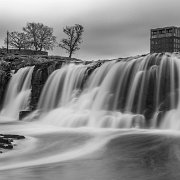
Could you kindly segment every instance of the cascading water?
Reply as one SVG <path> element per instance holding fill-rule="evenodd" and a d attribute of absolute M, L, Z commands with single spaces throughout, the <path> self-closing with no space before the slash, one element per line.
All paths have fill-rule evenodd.
<path fill-rule="evenodd" d="M 167 110 L 175 109 L 177 106 L 177 98 L 179 95 L 179 71 L 180 73 L 179 59 L 176 55 L 164 54 L 153 54 L 145 57 L 141 57 L 134 59 L 130 59 L 108 62 L 95 69 L 88 78 L 83 86 L 83 89 L 80 88 L 86 73 L 87 66 L 83 65 L 67 65 L 51 74 L 43 90 L 38 107 L 49 113 L 42 117 L 42 121 L 56 124 L 67 127 L 82 127 L 80 126 L 92 127 L 128 128 L 136 126 L 141 127 L 158 128 L 161 124 L 162 119 L 159 118 L 159 113 L 165 114 Z"/>
<path fill-rule="evenodd" d="M 49 78 L 46 83 L 42 93 L 40 99 L 38 107 L 39 109 L 48 110 L 53 109 L 59 106 L 64 106 L 71 100 L 72 100 L 74 95 L 77 94 L 81 87 L 83 79 L 83 76 L 85 72 L 86 68 L 82 65 L 76 65 L 72 64 L 68 66 L 67 65 L 62 68 L 62 69 L 54 71 Z"/>
<path fill-rule="evenodd" d="M 179 143 L 180 137 L 179 131 L 171 131 L 166 129 L 180 129 L 180 55 L 167 54 L 155 54 L 133 58 L 116 60 L 103 63 L 95 63 L 87 65 L 77 65 L 73 64 L 65 65 L 58 69 L 54 66 L 45 65 L 45 70 L 40 68 L 41 64 L 36 66 L 33 75 L 34 80 L 32 85 L 35 91 L 39 83 L 41 88 L 46 80 L 38 105 L 38 111 L 21 121 L 11 122 L 0 122 L 0 133 L 7 134 L 21 134 L 25 136 L 25 139 L 17 143 L 13 151 L 4 151 L 0 156 L 0 179 L 5 180 L 9 179 L 20 180 L 33 179 L 76 180 L 92 179 L 97 180 L 123 179 L 130 180 L 161 180 L 180 179 L 179 168 L 180 170 L 180 160 L 179 155 L 180 147 Z M 21 68 L 17 73 L 13 75 L 8 88 L 3 108 L 0 115 L 17 117 L 18 111 L 28 107 L 27 104 L 31 86 L 31 78 L 33 67 Z M 40 113 L 39 119 L 31 117 L 36 113 Z M 37 88 L 37 94 L 41 91 Z"/>
<path fill-rule="evenodd" d="M 2 111 L 0 113 L 1 116 L 7 117 L 13 119 L 18 119 L 19 112 L 22 110 L 26 110 L 28 109 L 29 101 L 31 90 L 31 81 L 33 69 L 35 67 L 26 67 L 18 70 L 17 73 L 13 74 L 9 84 L 7 90 L 5 98 L 3 105 Z"/>

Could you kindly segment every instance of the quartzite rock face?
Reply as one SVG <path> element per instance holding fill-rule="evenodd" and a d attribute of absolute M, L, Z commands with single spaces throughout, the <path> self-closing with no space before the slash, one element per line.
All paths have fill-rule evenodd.
<path fill-rule="evenodd" d="M 21 120 L 30 114 L 32 112 L 29 110 L 22 110 L 24 111 L 20 111 L 19 114 L 19 120 Z"/>
<path fill-rule="evenodd" d="M 5 91 L 7 87 L 9 81 L 11 77 L 10 71 L 10 67 L 9 63 L 8 63 L 4 61 L 0 61 L 0 108 L 1 108 L 5 94 Z"/>
<path fill-rule="evenodd" d="M 98 61 L 94 63 L 88 63 L 91 65 L 87 66 L 87 69 L 86 69 L 84 77 L 81 85 L 81 88 L 82 90 L 85 83 L 88 78 L 96 68 L 98 68 L 105 62 L 101 61 Z"/>
<path fill-rule="evenodd" d="M 31 100 L 30 104 L 31 110 L 35 110 L 37 106 L 38 101 L 40 97 L 41 92 L 47 79 L 51 73 L 55 70 L 60 68 L 62 65 L 63 61 L 49 61 L 51 62 L 47 62 L 35 65 L 34 70 L 32 76 L 31 84 L 32 84 L 31 96 Z"/>
<path fill-rule="evenodd" d="M 32 82 L 31 80 L 32 85 L 31 102 L 30 104 L 31 110 L 35 110 L 36 109 L 39 98 L 45 83 L 51 73 L 57 69 L 61 68 L 62 64 L 65 63 L 66 60 L 57 60 L 55 59 L 54 61 L 46 62 L 35 65 L 34 70 L 32 76 Z M 95 63 L 88 66 L 87 67 L 86 72 L 81 87 L 82 89 L 85 82 L 90 75 L 96 68 L 100 67 L 103 63 L 104 62 L 95 62 Z M 71 63 L 71 61 L 67 62 L 70 63 Z M 75 62 L 78 63 L 80 62 Z"/>

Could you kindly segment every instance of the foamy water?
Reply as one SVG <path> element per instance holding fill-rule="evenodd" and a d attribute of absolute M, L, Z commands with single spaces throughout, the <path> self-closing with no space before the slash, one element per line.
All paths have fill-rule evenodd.
<path fill-rule="evenodd" d="M 6 133 L 24 135 L 27 139 L 15 141 L 17 144 L 12 151 L 5 151 L 0 156 L 0 180 L 7 180 L 11 179 L 20 180 L 32 179 L 53 180 L 148 180 L 176 180 L 180 179 L 180 144 L 179 123 L 180 101 L 179 89 L 180 79 L 180 64 L 179 56 L 172 54 L 153 54 L 145 57 L 133 58 L 123 60 L 108 62 L 96 67 L 92 65 L 74 65 L 76 64 L 65 65 L 51 74 L 45 84 L 39 101 L 37 110 L 33 112 L 21 122 L 17 121 L 19 111 L 29 108 L 29 100 L 31 93 L 31 78 L 33 71 L 33 67 L 23 68 L 13 75 L 8 88 L 1 113 L 0 122 L 0 133 Z"/>
<path fill-rule="evenodd" d="M 110 129 L 88 128 L 58 128 L 54 126 L 40 124 L 41 123 L 30 123 L 19 123 L 1 124 L 0 129 L 1 132 L 24 134 L 27 138 L 24 140 L 17 141 L 17 146 L 15 146 L 14 150 L 1 154 L 0 169 L 0 179 L 3 180 L 10 178 L 17 180 L 22 179 L 51 179 L 56 180 L 60 179 L 65 180 L 81 180 L 88 179 L 99 180 L 103 179 L 107 180 L 110 179 L 129 180 L 133 179 L 137 180 L 160 179 L 173 179 L 173 177 L 180 178 L 178 168 L 180 168 L 180 152 L 180 142 L 179 144 L 180 135 L 178 131 L 125 129 L 118 130 Z"/>

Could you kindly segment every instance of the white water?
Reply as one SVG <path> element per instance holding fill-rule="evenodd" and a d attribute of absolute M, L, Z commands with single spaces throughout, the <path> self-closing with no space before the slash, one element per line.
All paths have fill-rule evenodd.
<path fill-rule="evenodd" d="M 133 59 L 122 60 L 118 62 L 114 61 L 108 62 L 98 67 L 86 78 L 88 69 L 92 65 L 74 65 L 76 64 L 65 65 L 59 69 L 54 71 L 49 77 L 43 89 L 38 105 L 38 110 L 43 110 L 43 113 L 41 114 L 40 121 L 44 123 L 53 124 L 63 127 L 91 127 L 122 128 L 141 127 L 156 128 L 159 126 L 162 128 L 179 129 L 180 124 L 177 127 L 176 123 L 180 109 L 180 98 L 177 104 L 177 96 L 179 99 L 180 69 L 179 56 L 172 54 L 155 54 Z M 27 109 L 29 101 L 31 89 L 31 78 L 33 70 L 33 67 L 27 67 L 21 69 L 13 75 L 8 87 L 1 115 L 9 118 L 17 119 L 19 111 Z M 168 111 L 165 120 L 158 121 L 159 114 L 163 106 L 168 106 Z M 173 110 L 173 115 L 168 115 L 172 112 Z"/>
<path fill-rule="evenodd" d="M 119 180 L 147 180 L 151 179 L 156 180 L 175 180 L 180 178 L 179 172 L 180 166 L 179 142 L 180 136 L 179 131 L 174 131 L 180 129 L 179 116 L 180 118 L 180 98 L 179 94 L 180 76 L 180 57 L 173 55 L 167 55 L 153 54 L 155 55 L 128 60 L 123 60 L 119 62 L 114 61 L 106 63 L 94 70 L 84 83 L 84 78 L 87 74 L 86 68 L 90 65 L 66 65 L 60 69 L 53 72 L 48 79 L 42 92 L 38 107 L 43 111 L 39 119 L 34 119 L 32 114 L 21 122 L 13 121 L 15 122 L 0 123 L 0 133 L 20 134 L 25 135 L 26 139 L 18 142 L 13 151 L 7 151 L 0 155 L 0 180 L 7 180 L 11 179 L 18 180 L 34 179 L 50 180 L 86 180 L 108 180 L 112 179 Z M 26 93 L 31 87 L 30 83 L 33 67 L 21 69 L 13 76 L 8 89 L 2 113 L 6 112 L 5 116 L 16 118 L 19 110 L 28 107 L 27 102 L 30 94 Z M 168 107 L 166 115 L 159 123 L 158 115 L 161 113 L 161 107 L 167 97 L 170 97 L 168 103 L 163 104 Z M 19 108 L 24 101 L 27 103 L 24 107 Z M 145 131 L 138 128 L 147 128 Z M 165 129 L 173 129 L 173 131 L 164 130 Z M 162 130 L 153 130 L 161 128 Z M 16 105 L 10 106 L 15 103 L 16 101 Z"/>
<path fill-rule="evenodd" d="M 82 65 L 78 65 L 70 64 L 69 66 L 65 65 L 62 69 L 54 71 L 48 79 L 43 89 L 39 102 L 38 108 L 46 111 L 61 106 L 65 106 L 68 102 L 72 100 L 74 95 L 77 93 L 80 88 L 86 68 Z M 51 93 L 51 95 L 48 94 Z"/>
<path fill-rule="evenodd" d="M 35 67 L 26 67 L 18 70 L 17 73 L 13 74 L 8 86 L 3 105 L 3 108 L 1 112 L 0 113 L 1 116 L 7 117 L 13 119 L 18 119 L 19 113 L 22 110 L 27 110 L 29 105 L 29 101 L 31 90 L 31 80 L 33 69 Z"/>
<path fill-rule="evenodd" d="M 0 180 L 6 180 L 10 179 L 17 180 L 24 180 L 28 179 L 35 180 L 60 180 L 85 180 L 83 179 L 104 180 L 114 179 L 119 180 L 147 180 L 151 179 L 156 180 L 164 179 L 166 180 L 179 178 L 179 170 L 180 164 L 179 151 L 180 147 L 179 143 L 180 135 L 178 132 L 168 131 L 124 129 L 118 130 L 113 130 L 81 128 L 75 128 L 71 129 L 67 128 L 63 129 L 56 126 L 50 126 L 40 123 L 26 123 L 21 122 L 14 124 L 0 124 L 0 132 L 4 133 L 21 134 L 25 135 L 26 139 L 16 143 L 14 150 L 6 152 L 0 155 Z"/>
<path fill-rule="evenodd" d="M 85 75 L 87 66 L 81 65 L 69 65 L 65 66 L 60 69 L 53 72 L 48 79 L 42 92 L 38 107 L 38 109 L 42 109 L 44 113 L 41 116 L 40 121 L 44 123 L 53 124 L 62 127 L 79 127 L 124 128 L 138 127 L 143 128 L 147 126 L 151 128 L 157 128 L 158 120 L 156 115 L 159 110 L 160 105 L 165 102 L 166 96 L 171 96 L 169 106 L 170 110 L 176 108 L 176 101 L 175 91 L 177 90 L 177 86 L 175 80 L 177 77 L 176 69 L 180 69 L 179 58 L 174 55 L 166 55 L 153 55 L 130 60 L 122 61 L 118 62 L 114 61 L 103 64 L 101 67 L 95 69 L 86 81 L 86 82 L 82 87 L 83 79 Z M 148 117 L 150 122 L 150 123 L 145 125 Z M 148 116 L 145 112 L 151 110 Z M 161 127 L 166 128 L 163 123 Z M 178 80 L 180 76 L 178 73 Z"/>

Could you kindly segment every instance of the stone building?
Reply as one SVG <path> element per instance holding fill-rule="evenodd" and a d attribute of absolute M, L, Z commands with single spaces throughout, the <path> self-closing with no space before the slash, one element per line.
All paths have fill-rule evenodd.
<path fill-rule="evenodd" d="M 15 55 L 48 55 L 48 52 L 44 51 L 38 51 L 27 49 L 17 50 L 19 49 L 9 49 L 7 54 L 7 49 L 5 48 L 0 48 L 0 55 L 4 55 L 8 54 Z"/>
<path fill-rule="evenodd" d="M 172 26 L 171 27 L 167 27 L 161 28 L 151 29 L 150 42 L 150 52 L 153 53 L 170 52 L 180 52 L 180 27 L 176 27 Z"/>

